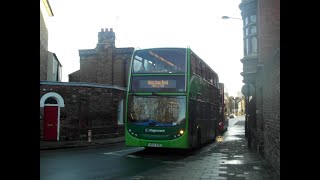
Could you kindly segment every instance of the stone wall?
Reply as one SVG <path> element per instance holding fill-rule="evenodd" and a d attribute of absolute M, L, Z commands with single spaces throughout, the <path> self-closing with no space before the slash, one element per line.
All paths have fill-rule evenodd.
<path fill-rule="evenodd" d="M 118 104 L 120 100 L 125 98 L 125 89 L 120 87 L 96 84 L 92 83 L 78 83 L 52 82 L 40 82 L 40 99 L 45 93 L 54 92 L 60 95 L 64 99 L 65 107 L 60 108 L 60 141 L 69 140 L 74 140 L 87 139 L 87 132 L 90 128 L 92 130 L 93 138 L 98 138 L 115 137 L 124 135 L 124 129 L 123 125 L 119 125 L 117 120 L 118 116 L 117 112 L 118 110 Z M 43 108 L 40 107 L 40 139 L 42 139 L 43 133 Z"/>

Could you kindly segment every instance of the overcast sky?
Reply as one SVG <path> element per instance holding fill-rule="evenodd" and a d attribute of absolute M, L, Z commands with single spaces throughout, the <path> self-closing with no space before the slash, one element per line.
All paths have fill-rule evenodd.
<path fill-rule="evenodd" d="M 62 65 L 63 82 L 68 82 L 68 74 L 78 70 L 80 66 L 79 62 L 80 58 L 78 49 L 94 49 L 98 41 L 98 32 L 103 28 L 113 28 L 116 36 L 116 40 L 115 44 L 117 48 L 129 47 L 140 48 L 163 47 L 189 47 L 214 70 L 219 76 L 220 82 L 224 83 L 228 91 L 229 95 L 237 96 L 237 92 L 241 91 L 242 84 L 242 64 L 240 60 L 243 56 L 243 44 L 242 21 L 235 19 L 222 20 L 223 15 L 241 18 L 240 10 L 238 6 L 241 0 L 49 0 L 54 16 L 49 18 L 47 22 L 47 26 L 49 33 L 49 51 L 56 53 L 57 56 Z"/>

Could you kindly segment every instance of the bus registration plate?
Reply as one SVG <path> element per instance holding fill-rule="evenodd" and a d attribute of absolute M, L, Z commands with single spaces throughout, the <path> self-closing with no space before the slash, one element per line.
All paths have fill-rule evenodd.
<path fill-rule="evenodd" d="M 148 147 L 162 147 L 162 144 L 156 143 L 148 143 Z"/>

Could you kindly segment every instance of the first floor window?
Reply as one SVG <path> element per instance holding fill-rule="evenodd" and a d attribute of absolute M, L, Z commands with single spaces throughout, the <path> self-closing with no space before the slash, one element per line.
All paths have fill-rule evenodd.
<path fill-rule="evenodd" d="M 252 37 L 252 53 L 256 53 L 257 51 L 257 38 L 256 37 Z"/>

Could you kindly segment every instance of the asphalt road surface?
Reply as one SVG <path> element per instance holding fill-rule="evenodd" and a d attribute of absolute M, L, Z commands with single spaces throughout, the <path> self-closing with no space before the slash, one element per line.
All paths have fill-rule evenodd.
<path fill-rule="evenodd" d="M 216 147 L 216 142 L 211 142 L 200 149 L 193 151 L 166 149 L 147 150 L 141 147 L 126 147 L 124 143 L 109 144 L 108 146 L 64 149 L 44 151 L 40 151 L 40 180 L 97 180 L 108 179 L 112 180 L 125 179 L 140 179 L 137 175 L 146 172 L 155 173 L 153 174 L 161 173 L 162 170 L 173 166 L 178 169 L 186 162 L 192 162 L 194 157 L 196 159 L 201 159 L 205 153 L 209 152 Z M 231 118 L 229 124 L 229 129 L 236 123 L 238 118 Z M 195 173 L 199 167 L 196 163 L 192 171 L 185 173 Z"/>

